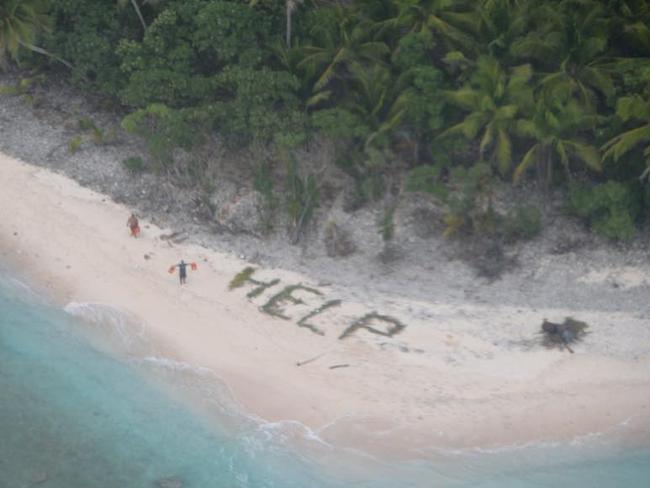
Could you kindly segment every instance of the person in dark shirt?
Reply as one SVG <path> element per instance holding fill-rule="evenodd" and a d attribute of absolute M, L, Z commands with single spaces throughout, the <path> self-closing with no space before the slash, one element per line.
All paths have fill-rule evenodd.
<path fill-rule="evenodd" d="M 172 265 L 168 270 L 170 274 L 173 274 L 177 267 L 179 271 L 179 276 L 181 286 L 186 283 L 188 265 L 192 271 L 195 271 L 199 268 L 195 262 L 187 263 L 183 260 L 181 260 L 180 263 Z"/>
<path fill-rule="evenodd" d="M 186 283 L 187 273 L 187 266 L 188 266 L 182 259 L 179 264 L 175 265 L 177 266 L 179 270 L 179 274 L 180 284 L 184 284 Z"/>
<path fill-rule="evenodd" d="M 187 268 L 188 264 L 183 261 L 185 260 L 181 260 L 178 264 L 172 266 L 172 270 L 177 267 L 179 271 L 179 276 L 181 286 L 182 285 L 186 283 L 187 273 Z"/>

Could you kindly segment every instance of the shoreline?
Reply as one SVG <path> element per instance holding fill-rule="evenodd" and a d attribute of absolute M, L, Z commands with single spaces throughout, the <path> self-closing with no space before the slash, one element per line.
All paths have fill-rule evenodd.
<path fill-rule="evenodd" d="M 190 243 L 174 244 L 163 236 L 172 233 L 141 218 L 142 238 L 132 240 L 124 223 L 131 210 L 64 177 L 0 154 L 0 180 L 4 181 L 0 202 L 0 248 L 6 261 L 15 264 L 37 290 L 51 297 L 61 308 L 71 302 L 111 304 L 138 317 L 165 357 L 209 369 L 226 383 L 245 410 L 268 421 L 296 420 L 337 446 L 358 449 L 380 457 L 412 459 L 432 457 L 430 447 L 467 448 L 568 439 L 625 424 L 631 437 L 650 445 L 650 337 L 646 320 L 636 311 L 605 314 L 595 311 L 449 304 L 364 295 L 362 290 L 350 301 L 333 285 L 314 283 L 308 277 L 281 269 L 256 269 L 254 278 L 266 282 L 281 280 L 255 298 L 246 298 L 253 284 L 228 292 L 229 280 L 252 264 L 225 253 Z M 595 329 L 572 355 L 525 342 L 533 339 L 543 316 L 577 313 Z M 283 303 L 281 309 L 290 320 L 267 315 L 258 309 L 285 288 L 299 283 L 322 294 L 298 289 L 293 294 L 305 304 Z M 374 311 L 379 316 L 396 318 L 407 327 L 390 337 L 391 323 L 374 320 L 370 325 L 384 335 L 360 327 L 341 340 L 352 323 Z M 180 259 L 198 262 L 199 270 L 190 274 L 184 287 L 166 269 Z M 341 305 L 323 311 L 308 321 L 317 330 L 296 326 L 298 321 L 334 298 L 342 300 Z M 610 320 L 623 330 L 604 330 Z"/>

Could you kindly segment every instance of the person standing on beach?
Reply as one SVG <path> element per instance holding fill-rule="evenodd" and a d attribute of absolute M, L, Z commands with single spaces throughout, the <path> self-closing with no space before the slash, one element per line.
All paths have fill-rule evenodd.
<path fill-rule="evenodd" d="M 131 232 L 131 236 L 133 237 L 137 237 L 140 233 L 139 221 L 135 213 L 132 213 L 128 220 L 127 221 L 127 227 L 129 227 Z"/>
<path fill-rule="evenodd" d="M 186 283 L 187 273 L 187 268 L 188 264 L 183 261 L 185 260 L 181 260 L 179 264 L 173 265 L 170 269 L 172 272 L 174 268 L 178 267 L 179 271 L 179 276 L 181 286 L 182 285 Z"/>

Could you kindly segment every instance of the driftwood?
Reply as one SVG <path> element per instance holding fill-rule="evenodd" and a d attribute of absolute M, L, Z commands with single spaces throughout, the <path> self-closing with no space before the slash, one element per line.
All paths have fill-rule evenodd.
<path fill-rule="evenodd" d="M 176 231 L 169 234 L 162 234 L 158 237 L 162 240 L 171 243 L 178 244 L 183 242 L 189 238 L 189 235 L 184 231 Z"/>
<path fill-rule="evenodd" d="M 308 359 L 301 361 L 296 362 L 296 366 L 298 366 L 299 367 L 312 362 L 320 358 L 326 354 L 328 352 L 326 351 Z"/>
<path fill-rule="evenodd" d="M 555 323 L 544 319 L 541 327 L 541 331 L 544 335 L 543 344 L 549 348 L 558 346 L 562 348 L 566 348 L 570 353 L 575 353 L 569 344 L 579 341 L 587 334 L 586 330 L 589 326 L 584 322 L 579 321 L 567 316 L 563 323 Z"/>
<path fill-rule="evenodd" d="M 331 369 L 346 368 L 350 366 L 350 365 L 346 363 L 347 364 L 338 364 L 330 366 L 329 365 L 329 369 Z"/>

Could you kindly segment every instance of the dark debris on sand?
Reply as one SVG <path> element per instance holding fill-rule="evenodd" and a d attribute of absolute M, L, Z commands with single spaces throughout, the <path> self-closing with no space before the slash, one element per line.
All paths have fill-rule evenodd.
<path fill-rule="evenodd" d="M 566 317 L 563 323 L 554 323 L 544 319 L 541 327 L 541 331 L 544 335 L 543 341 L 543 345 L 548 348 L 558 347 L 567 349 L 570 353 L 574 352 L 569 344 L 580 341 L 587 333 L 588 324 L 574 319 L 570 317 Z"/>

